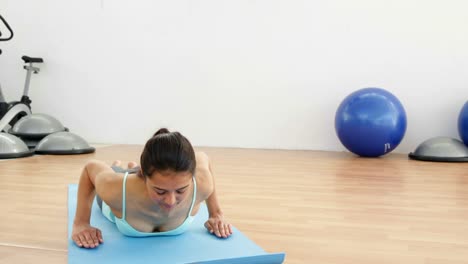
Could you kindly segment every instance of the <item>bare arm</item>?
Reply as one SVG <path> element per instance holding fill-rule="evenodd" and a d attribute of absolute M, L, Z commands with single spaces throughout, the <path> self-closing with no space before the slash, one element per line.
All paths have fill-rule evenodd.
<path fill-rule="evenodd" d="M 106 179 L 112 176 L 113 172 L 109 165 L 99 161 L 91 161 L 86 164 L 82 171 L 79 182 L 77 198 L 77 207 L 73 227 L 72 238 L 78 246 L 88 248 L 93 248 L 103 242 L 101 231 L 98 229 L 90 226 L 90 218 L 92 205 L 97 189 L 100 194 L 102 193 L 106 195 L 103 191 L 99 191 L 99 189 L 104 189 Z"/>
<path fill-rule="evenodd" d="M 227 223 L 224 218 L 223 212 L 222 212 L 216 193 L 215 183 L 210 162 L 208 158 L 208 172 L 210 175 L 212 182 L 212 191 L 206 200 L 206 202 L 209 214 L 209 220 L 205 223 L 205 227 L 212 233 L 219 237 L 228 238 L 232 233 L 232 228 L 231 224 Z"/>
<path fill-rule="evenodd" d="M 94 184 L 95 176 L 94 174 L 91 179 L 88 169 L 89 163 L 83 168 L 79 182 L 78 188 L 78 192 L 76 212 L 74 222 L 75 224 L 84 223 L 90 224 L 90 215 L 92 204 L 95 194 L 95 188 Z"/>
<path fill-rule="evenodd" d="M 96 192 L 96 177 L 104 172 L 108 172 L 112 173 L 112 169 L 110 169 L 109 165 L 99 161 L 92 161 L 87 163 L 85 167 L 83 168 L 79 182 L 77 202 L 77 206 L 74 223 L 90 223 L 90 217 L 92 205 Z"/>
<path fill-rule="evenodd" d="M 211 175 L 212 179 L 212 183 L 213 187 L 212 191 L 210 195 L 206 200 L 206 202 L 209 214 L 209 217 L 223 216 L 216 193 L 216 191 L 214 179 L 211 167 L 211 162 L 209 162 L 209 172 Z"/>

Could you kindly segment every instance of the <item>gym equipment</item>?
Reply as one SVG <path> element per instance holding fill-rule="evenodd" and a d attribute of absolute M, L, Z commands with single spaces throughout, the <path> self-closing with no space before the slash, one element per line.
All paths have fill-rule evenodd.
<path fill-rule="evenodd" d="M 55 118 L 51 116 L 44 114 L 35 114 L 26 116 L 17 121 L 13 127 L 9 131 L 9 133 L 19 137 L 43 138 L 48 135 L 57 132 L 66 131 L 67 129 Z"/>
<path fill-rule="evenodd" d="M 409 154 L 409 158 L 416 160 L 426 161 L 445 162 L 468 162 L 468 148 L 460 140 L 448 137 L 435 137 L 425 141 L 418 146 L 415 151 Z"/>
<path fill-rule="evenodd" d="M 466 146 L 468 146 L 468 100 L 463 106 L 459 114 L 458 121 L 458 129 L 459 135 L 461 139 Z"/>
<path fill-rule="evenodd" d="M 468 162 L 468 100 L 463 106 L 459 114 L 458 121 L 458 130 L 461 140 L 448 137 L 436 137 L 426 140 L 417 147 L 416 150 L 408 155 L 410 159 L 423 161 L 446 162 Z"/>
<path fill-rule="evenodd" d="M 335 130 L 340 141 L 348 150 L 362 157 L 377 157 L 389 153 L 397 147 L 402 140 L 405 134 L 407 124 L 406 113 L 402 104 L 393 94 L 381 88 L 364 88 L 354 92 L 349 95 L 342 101 L 337 110 L 335 116 Z"/>
<path fill-rule="evenodd" d="M 44 114 L 32 114 L 24 117 L 17 121 L 14 125 L 8 132 L 11 134 L 21 138 L 26 144 L 30 148 L 35 148 L 39 141 L 45 137 L 53 133 L 64 131 L 69 131 L 58 120 L 51 116 Z"/>
<path fill-rule="evenodd" d="M 11 124 L 13 124 L 23 116 L 31 114 L 30 107 L 30 101 L 26 90 L 19 102 L 15 102 L 7 103 L 3 95 L 2 89 L 0 84 L 0 159 L 11 158 L 17 158 L 31 156 L 34 152 L 30 150 L 26 144 L 18 138 L 12 135 L 2 132 L 5 130 L 9 129 Z M 0 15 L 0 20 L 9 32 L 9 36 L 4 38 L 2 32 L 0 32 L 0 41 L 8 41 L 12 39 L 14 35 L 14 33 L 7 21 Z M 0 54 L 2 54 L 1 49 Z"/>
<path fill-rule="evenodd" d="M 95 151 L 95 147 L 90 147 L 86 141 L 82 138 L 75 134 L 70 132 L 64 131 L 53 133 L 45 137 L 36 145 L 35 150 L 35 154 L 53 154 L 57 155 L 76 154 L 82 154 L 91 153 Z"/>
<path fill-rule="evenodd" d="M 93 203 L 91 215 L 91 224 L 103 232 L 104 243 L 93 249 L 78 248 L 71 239 L 72 226 L 76 209 L 77 193 L 77 184 L 70 184 L 68 190 L 68 264 L 84 263 L 88 264 L 107 263 L 125 263 L 140 264 L 153 262 L 162 263 L 232 263 L 241 264 L 245 263 L 274 264 L 284 263 L 285 253 L 268 253 L 245 236 L 237 229 L 233 227 L 234 232 L 229 238 L 223 239 L 215 237 L 205 229 L 204 223 L 208 218 L 208 213 L 206 205 L 202 204 L 189 230 L 181 235 L 141 238 L 127 237 L 120 233 L 114 224 L 106 219 L 100 211 L 96 199 Z M 127 253 L 134 252 L 134 254 Z"/>
<path fill-rule="evenodd" d="M 8 41 L 12 39 L 14 35 L 13 31 L 9 25 L 4 18 L 0 15 L 0 19 L 2 22 L 6 27 L 9 32 L 9 36 L 7 37 L 2 37 L 2 33 L 0 30 L 0 41 Z M 2 54 L 2 50 L 0 48 L 0 54 Z"/>
<path fill-rule="evenodd" d="M 30 156 L 34 154 L 34 152 L 30 150 L 26 144 L 17 137 L 14 136 L 7 133 L 0 132 L 0 159 L 15 158 L 25 157 Z"/>
<path fill-rule="evenodd" d="M 31 109 L 31 99 L 28 97 L 31 75 L 39 73 L 40 69 L 35 64 L 44 62 L 42 58 L 38 58 L 26 56 L 21 56 L 25 64 L 24 69 L 27 71 L 23 94 L 20 101 L 7 102 L 4 97 L 0 85 L 0 159 L 25 157 L 35 154 L 81 154 L 95 152 L 94 148 L 89 146 L 82 138 L 68 131 L 59 121 L 50 115 L 42 114 L 32 114 Z M 7 41 L 12 39 L 14 34 L 10 26 L 4 18 L 0 15 L 0 19 L 3 23 L 10 33 L 8 38 L 1 38 L 2 34 L 0 31 L 0 41 Z M 40 143 L 46 138 L 48 139 L 41 144 Z M 40 144 L 42 148 L 36 148 Z"/>

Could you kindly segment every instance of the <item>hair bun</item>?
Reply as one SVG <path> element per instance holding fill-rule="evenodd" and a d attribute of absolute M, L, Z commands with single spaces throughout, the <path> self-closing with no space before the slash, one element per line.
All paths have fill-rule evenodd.
<path fill-rule="evenodd" d="M 153 137 L 161 134 L 166 134 L 171 132 L 166 128 L 162 128 L 158 130 L 153 136 Z"/>

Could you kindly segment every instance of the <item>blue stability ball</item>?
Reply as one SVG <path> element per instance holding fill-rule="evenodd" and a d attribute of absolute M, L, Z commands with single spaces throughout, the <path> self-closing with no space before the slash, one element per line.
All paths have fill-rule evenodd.
<path fill-rule="evenodd" d="M 335 117 L 335 129 L 338 137 L 343 145 L 350 151 L 360 156 L 367 157 L 377 157 L 388 153 L 397 147 L 403 138 L 406 130 L 407 123 L 406 114 L 403 106 L 395 96 L 386 90 L 379 88 L 366 88 L 355 91 L 344 99 L 337 110 Z"/>
<path fill-rule="evenodd" d="M 462 108 L 459 115 L 458 122 L 458 130 L 460 137 L 464 143 L 464 144 L 468 146 L 468 101 L 467 101 Z"/>

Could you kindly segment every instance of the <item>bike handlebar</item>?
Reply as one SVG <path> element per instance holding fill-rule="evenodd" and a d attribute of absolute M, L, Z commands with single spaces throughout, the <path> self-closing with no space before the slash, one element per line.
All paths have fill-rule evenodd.
<path fill-rule="evenodd" d="M 6 27 L 10 33 L 10 36 L 7 38 L 1 38 L 2 34 L 0 31 L 0 41 L 8 41 L 12 39 L 14 35 L 13 31 L 5 19 L 0 15 L 0 19 Z"/>

